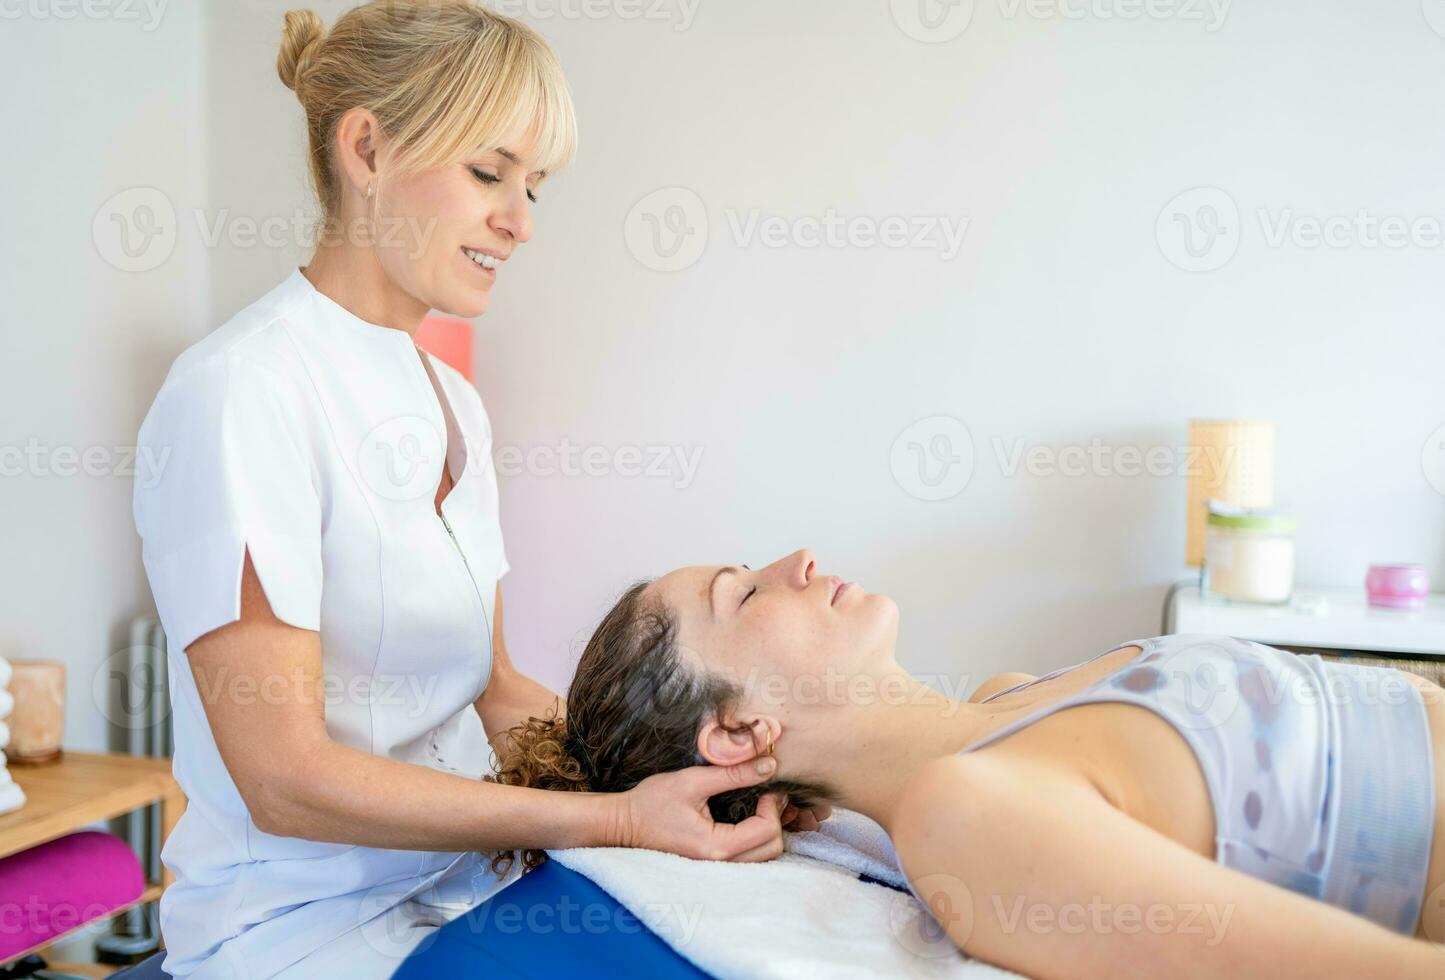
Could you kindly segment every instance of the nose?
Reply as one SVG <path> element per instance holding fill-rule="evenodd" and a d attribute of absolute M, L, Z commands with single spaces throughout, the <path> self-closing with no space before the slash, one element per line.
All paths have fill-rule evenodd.
<path fill-rule="evenodd" d="M 789 588 L 806 589 L 812 580 L 817 563 L 815 554 L 810 549 L 801 549 L 775 562 L 772 567 Z"/>
<path fill-rule="evenodd" d="M 530 214 L 531 203 L 527 195 L 526 187 L 522 186 L 506 198 L 506 202 L 493 215 L 491 222 L 492 229 L 519 244 L 529 241 L 532 236 L 532 224 Z"/>

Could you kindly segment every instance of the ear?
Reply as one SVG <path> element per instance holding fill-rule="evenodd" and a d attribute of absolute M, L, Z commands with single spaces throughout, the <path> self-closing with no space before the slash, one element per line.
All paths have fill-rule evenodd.
<path fill-rule="evenodd" d="M 344 180 L 363 193 L 367 183 L 375 182 L 378 166 L 377 157 L 384 141 L 377 117 L 368 109 L 357 107 L 347 111 L 342 117 L 337 128 L 336 161 Z"/>
<path fill-rule="evenodd" d="M 766 754 L 769 734 L 776 745 L 782 734 L 782 724 L 776 717 L 768 715 L 740 715 L 727 717 L 726 726 L 716 718 L 708 720 L 700 727 L 697 737 L 697 751 L 712 765 L 725 767 L 738 764 Z M 737 729 L 730 732 L 728 728 Z"/>

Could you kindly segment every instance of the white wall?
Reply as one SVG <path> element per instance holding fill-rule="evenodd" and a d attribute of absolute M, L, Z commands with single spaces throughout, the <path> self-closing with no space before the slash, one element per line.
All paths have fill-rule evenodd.
<path fill-rule="evenodd" d="M 1445 218 L 1444 42 L 1411 2 L 1383 6 L 1320 0 L 1235 4 L 1217 31 L 1200 22 L 1036 19 L 1007 0 L 979 0 L 971 26 L 951 43 L 921 44 L 899 29 L 886 2 L 703 2 L 693 23 L 533 17 L 570 72 L 584 129 L 581 160 L 542 197 L 536 239 L 501 277 L 484 329 L 483 389 L 503 442 L 678 444 L 705 450 L 698 478 L 684 491 L 655 480 L 517 477 L 506 484 L 504 517 L 515 569 L 508 587 L 511 645 L 549 664 L 579 649 L 596 617 L 625 580 L 689 562 L 766 561 L 800 545 L 817 549 L 822 566 L 899 600 L 903 662 L 920 672 L 978 679 L 1001 668 L 1043 670 L 1159 629 L 1160 601 L 1183 563 L 1183 479 L 1002 475 L 992 444 L 1178 446 L 1190 416 L 1259 416 L 1278 420 L 1278 503 L 1298 516 L 1301 581 L 1356 587 L 1371 559 L 1420 560 L 1445 577 L 1445 500 L 1423 478 L 1422 447 L 1445 417 L 1440 385 L 1445 248 L 1269 248 L 1255 212 Z M 854 217 L 947 215 L 971 220 L 962 252 L 951 262 L 923 250 L 740 246 L 727 215 L 822 216 L 829 209 Z M 1226 189 L 1245 217 L 1237 256 L 1213 273 L 1186 273 L 1167 261 L 1154 234 L 1159 214 L 1178 193 L 1201 184 Z M 977 454 L 972 482 L 952 500 L 925 503 L 902 491 L 889 466 L 893 438 L 916 420 L 937 414 L 965 422 Z M 705 204 L 711 232 L 700 262 L 679 273 L 652 272 L 629 253 L 623 227 L 635 201 L 672 184 L 692 189 Z"/>
<path fill-rule="evenodd" d="M 1179 477 L 1004 475 L 994 447 L 1177 446 L 1190 416 L 1263 416 L 1279 422 L 1279 504 L 1299 517 L 1301 580 L 1354 587 L 1371 559 L 1422 560 L 1445 582 L 1445 500 L 1424 477 L 1421 451 L 1445 415 L 1436 381 L 1445 341 L 1437 322 L 1445 248 L 1271 247 L 1258 215 L 1445 217 L 1438 161 L 1445 158 L 1445 44 L 1414 2 L 1371 6 L 1337 0 L 1234 3 L 1224 16 L 1118 20 L 1102 0 L 1072 0 L 1082 20 L 1048 15 L 1054 6 L 977 0 L 969 27 L 952 41 L 926 45 L 902 30 L 910 4 L 835 0 L 649 0 L 645 3 L 508 2 L 552 42 L 573 83 L 584 139 L 578 163 L 543 190 L 535 238 L 504 271 L 479 330 L 478 379 L 501 444 L 520 448 L 663 446 L 703 455 L 694 479 L 523 474 L 503 478 L 509 641 L 518 659 L 559 687 L 597 617 L 627 581 L 687 562 L 764 562 L 801 545 L 817 549 L 823 568 L 895 596 L 903 609 L 902 659 L 916 670 L 968 686 L 998 669 L 1044 670 L 1156 630 L 1164 588 L 1182 572 L 1184 483 Z M 31 43 L 22 69 L 63 97 L 24 107 L 23 164 L 39 235 L 5 236 L 27 315 L 7 331 L 7 443 L 34 432 L 51 441 L 130 439 L 167 358 L 305 260 L 295 240 L 248 245 L 239 219 L 284 221 L 307 203 L 300 109 L 272 68 L 284 2 L 251 0 L 169 12 L 164 58 L 142 56 L 155 39 L 115 32 L 73 80 Z M 143 591 L 124 486 L 9 480 L 12 550 L 1 635 L 91 662 Z M 825 217 L 829 210 L 862 222 L 933 216 L 969 222 L 960 252 L 946 261 L 937 248 L 775 247 L 740 243 L 729 219 Z M 115 188 L 142 183 L 163 187 L 182 212 L 176 253 L 158 270 L 123 277 L 101 268 L 87 239 L 90 215 Z M 1237 255 L 1213 272 L 1186 273 L 1166 259 L 1155 224 L 1176 194 L 1201 185 L 1223 189 L 1241 212 Z M 906 426 L 933 415 L 961 419 L 975 448 L 971 481 L 950 500 L 920 501 L 894 478 L 889 450 Z M 700 198 L 710 227 L 702 258 L 677 273 L 650 269 L 627 244 L 628 214 L 643 197 L 674 186 Z M 207 245 L 183 203 L 223 229 L 220 245 Z M 664 18 L 626 19 L 618 12 L 651 8 Z M 143 139 L 123 116 L 145 113 Z M 346 4 L 315 4 L 329 18 Z"/>
<path fill-rule="evenodd" d="M 132 479 L 126 463 L 142 418 L 174 355 L 193 337 L 205 316 L 209 257 L 130 227 L 132 249 L 147 271 L 126 271 L 112 263 L 120 240 L 111 216 L 158 202 L 150 188 L 160 189 L 177 210 L 201 205 L 208 180 L 204 76 L 205 10 L 200 4 L 71 4 L 27 1 L 0 5 L 0 49 L 5 145 L 0 155 L 0 300 L 0 507 L 3 511 L 3 561 L 0 565 L 0 656 L 60 660 L 67 665 L 66 746 L 77 749 L 104 748 L 107 729 L 92 694 L 92 682 L 109 654 L 125 648 L 130 617 L 152 607 L 131 516 Z M 162 228 L 166 215 L 152 208 L 155 226 Z"/>

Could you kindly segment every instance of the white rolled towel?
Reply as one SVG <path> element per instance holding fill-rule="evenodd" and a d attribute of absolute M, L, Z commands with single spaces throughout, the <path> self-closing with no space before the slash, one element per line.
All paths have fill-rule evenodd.
<path fill-rule="evenodd" d="M 26 803 L 26 797 L 20 785 L 12 783 L 0 787 L 0 813 L 6 813 L 18 809 Z"/>
<path fill-rule="evenodd" d="M 6 689 L 0 688 L 0 719 L 9 717 L 13 710 L 15 704 L 13 695 Z"/>
<path fill-rule="evenodd" d="M 0 749 L 4 749 L 10 744 L 11 732 L 8 723 L 0 720 Z"/>

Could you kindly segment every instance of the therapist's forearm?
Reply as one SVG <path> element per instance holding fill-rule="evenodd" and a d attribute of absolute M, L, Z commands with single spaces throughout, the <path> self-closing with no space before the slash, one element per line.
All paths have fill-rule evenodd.
<path fill-rule="evenodd" d="M 504 600 L 499 584 L 495 593 L 492 647 L 492 667 L 486 688 L 473 703 L 494 752 L 500 761 L 507 748 L 505 736 L 509 729 L 526 722 L 530 718 L 566 717 L 566 700 L 559 695 L 516 669 L 507 648 L 504 630 Z"/>
<path fill-rule="evenodd" d="M 513 727 L 521 724 L 531 717 L 548 718 L 555 713 L 558 718 L 565 717 L 566 703 L 564 699 L 540 683 L 515 671 L 509 671 L 504 678 L 493 677 L 487 691 L 473 703 L 499 762 L 507 750 L 506 733 Z"/>
<path fill-rule="evenodd" d="M 378 756 L 328 740 L 306 752 L 289 774 L 267 787 L 263 806 L 253 808 L 253 817 L 262 830 L 272 834 L 345 844 L 416 850 L 500 850 L 607 845 L 617 835 L 617 794 L 561 793 L 490 783 Z"/>

